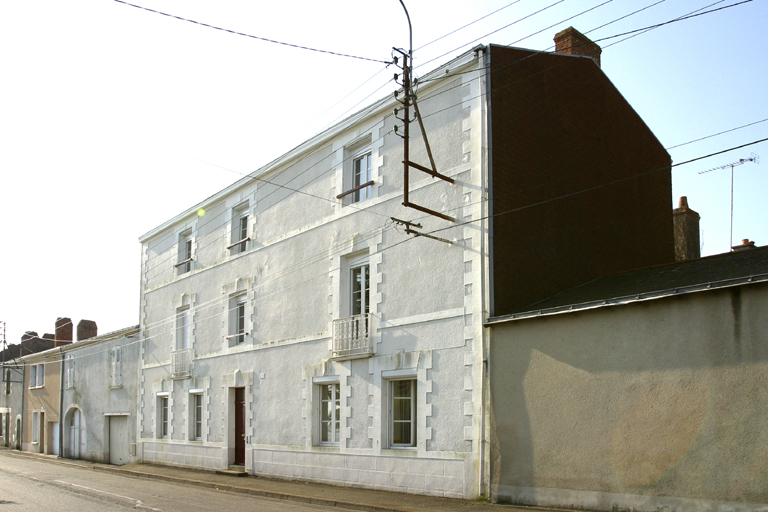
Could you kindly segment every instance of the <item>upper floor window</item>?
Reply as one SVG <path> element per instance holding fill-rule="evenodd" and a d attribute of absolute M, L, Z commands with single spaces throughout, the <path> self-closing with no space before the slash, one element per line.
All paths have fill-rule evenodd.
<path fill-rule="evenodd" d="M 351 268 L 351 315 L 358 315 L 368 313 L 370 308 L 369 302 L 370 286 L 370 276 L 369 265 L 367 261 L 363 263 L 359 263 Z"/>
<path fill-rule="evenodd" d="M 247 334 L 246 329 L 246 318 L 247 294 L 244 293 L 231 297 L 229 303 L 229 334 L 227 337 L 230 347 L 244 342 Z"/>
<path fill-rule="evenodd" d="M 344 148 L 342 187 L 343 191 L 337 195 L 337 199 L 343 199 L 343 204 L 347 205 L 359 202 L 372 197 L 374 181 L 373 176 L 373 163 L 371 147 L 371 133 L 351 143 Z"/>
<path fill-rule="evenodd" d="M 65 361 L 65 388 L 69 389 L 74 387 L 74 382 L 75 362 L 73 354 L 67 354 Z"/>
<path fill-rule="evenodd" d="M 248 203 L 234 207 L 232 212 L 231 233 L 231 241 L 228 247 L 233 255 L 245 252 L 247 248 L 247 244 L 250 240 L 248 233 Z"/>
<path fill-rule="evenodd" d="M 117 388 L 122 386 L 122 347 L 113 347 L 110 352 L 111 358 L 110 364 L 111 386 L 113 388 Z"/>
<path fill-rule="evenodd" d="M 187 231 L 179 235 L 178 254 L 178 261 L 176 265 L 178 275 L 181 275 L 185 273 L 190 272 L 192 263 L 192 239 L 191 232 Z"/>
<path fill-rule="evenodd" d="M 191 325 L 190 320 L 191 313 L 189 307 L 184 307 L 177 310 L 176 329 L 176 349 L 179 350 L 191 348 L 190 347 Z"/>
<path fill-rule="evenodd" d="M 40 387 L 44 387 L 44 378 L 45 368 L 44 364 L 38 364 L 36 365 L 31 365 L 30 370 L 30 388 Z"/>

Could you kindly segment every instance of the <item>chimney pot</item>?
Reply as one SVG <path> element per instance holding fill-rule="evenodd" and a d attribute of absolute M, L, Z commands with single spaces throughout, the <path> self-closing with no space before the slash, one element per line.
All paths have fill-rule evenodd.
<path fill-rule="evenodd" d="M 733 252 L 737 252 L 747 250 L 754 249 L 755 247 L 755 242 L 748 239 L 743 239 L 741 245 L 733 246 L 732 249 Z"/>

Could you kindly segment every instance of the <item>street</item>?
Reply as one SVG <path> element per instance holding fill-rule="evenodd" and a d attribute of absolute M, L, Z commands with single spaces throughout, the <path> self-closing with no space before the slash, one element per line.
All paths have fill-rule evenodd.
<path fill-rule="evenodd" d="M 96 471 L 76 466 L 15 456 L 10 451 L 0 451 L 0 505 L 11 504 L 16 506 L 12 510 L 29 511 L 52 509 L 64 512 L 86 510 L 95 512 L 133 509 L 172 512 L 188 512 L 216 510 L 221 512 L 251 510 L 262 512 L 304 512 L 333 510 L 328 507 L 309 505 L 289 501 L 258 497 L 155 480 L 140 479 Z"/>

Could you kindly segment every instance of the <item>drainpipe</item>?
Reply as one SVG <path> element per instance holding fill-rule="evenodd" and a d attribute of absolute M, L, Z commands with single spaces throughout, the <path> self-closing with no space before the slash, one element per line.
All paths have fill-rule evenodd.
<path fill-rule="evenodd" d="M 24 412 L 25 400 L 25 373 L 26 365 L 25 361 L 22 365 L 22 380 L 21 382 L 22 386 L 20 391 L 22 395 L 21 408 L 21 423 L 18 434 L 18 438 L 17 445 L 21 452 L 23 445 L 23 431 L 25 423 L 24 417 L 25 411 Z M 14 417 L 14 423 L 16 422 Z"/>
<path fill-rule="evenodd" d="M 63 403 L 64 381 L 64 358 L 63 347 L 60 347 L 60 353 L 61 357 L 60 366 L 60 400 L 58 428 L 59 430 L 59 443 L 58 452 L 57 458 L 62 458 L 63 450 Z"/>

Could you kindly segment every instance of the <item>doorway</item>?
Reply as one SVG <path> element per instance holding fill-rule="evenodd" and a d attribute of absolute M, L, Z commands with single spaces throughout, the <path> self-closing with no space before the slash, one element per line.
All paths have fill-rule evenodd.
<path fill-rule="evenodd" d="M 245 434 L 246 430 L 245 425 L 245 388 L 235 388 L 234 399 L 234 426 L 235 442 L 234 465 L 245 465 L 245 447 L 246 443 Z"/>
<path fill-rule="evenodd" d="M 127 422 L 128 416 L 108 416 L 109 420 L 109 463 L 115 465 L 122 465 L 126 463 L 128 454 Z"/>
<path fill-rule="evenodd" d="M 81 456 L 80 450 L 81 438 L 81 413 L 79 409 L 75 408 L 68 413 L 69 419 L 67 423 L 69 427 L 69 436 L 68 457 L 74 459 L 79 459 Z"/>

